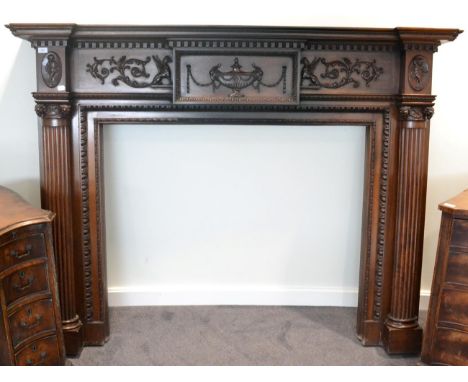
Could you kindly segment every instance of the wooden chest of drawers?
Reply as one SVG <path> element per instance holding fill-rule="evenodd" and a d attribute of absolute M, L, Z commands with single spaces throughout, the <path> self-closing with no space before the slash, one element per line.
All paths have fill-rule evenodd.
<path fill-rule="evenodd" d="M 428 314 L 421 358 L 425 362 L 429 364 L 468 365 L 468 189 L 465 192 L 439 206 L 442 211 L 442 216 L 437 255 L 435 266 Z"/>
<path fill-rule="evenodd" d="M 54 216 L 51 212 L 37 209 L 29 205 L 16 194 L 6 188 L 0 187 L 0 302 L 1 306 L 0 325 L 0 365 L 63 365 L 65 361 L 64 345 L 59 307 L 55 267 L 51 237 L 51 222 Z"/>

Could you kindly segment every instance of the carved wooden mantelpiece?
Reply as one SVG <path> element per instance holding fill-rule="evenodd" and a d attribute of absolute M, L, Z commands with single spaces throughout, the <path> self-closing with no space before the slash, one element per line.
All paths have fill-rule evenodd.
<path fill-rule="evenodd" d="M 389 354 L 419 352 L 422 334 L 418 321 L 418 314 L 428 155 L 429 121 L 432 115 L 435 96 L 431 95 L 432 59 L 441 42 L 454 40 L 461 31 L 456 29 L 397 28 L 393 29 L 270 27 L 84 26 L 70 24 L 9 24 L 14 35 L 30 41 L 36 52 L 37 91 L 33 94 L 40 123 L 41 186 L 42 206 L 57 213 L 54 237 L 60 269 L 59 282 L 67 352 L 78 355 L 83 345 L 103 344 L 110 335 L 106 286 L 102 131 L 108 124 L 125 123 L 177 124 L 341 125 L 347 124 L 367 127 L 364 198 L 357 334 L 364 345 L 382 345 Z"/>

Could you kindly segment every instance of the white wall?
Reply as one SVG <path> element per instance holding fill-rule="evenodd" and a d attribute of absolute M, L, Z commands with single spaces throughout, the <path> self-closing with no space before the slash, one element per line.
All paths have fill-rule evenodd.
<path fill-rule="evenodd" d="M 239 304 L 255 303 L 298 304 L 355 304 L 359 264 L 364 165 L 365 128 L 353 126 L 154 126 L 116 125 L 105 128 L 104 141 L 108 267 L 112 303 L 122 303 L 122 294 L 127 291 L 134 299 L 137 293 L 145 292 L 144 302 L 160 303 Z"/>
<path fill-rule="evenodd" d="M 137 293 L 117 294 L 122 303 L 147 302 L 154 298 L 162 303 L 237 301 L 248 303 L 316 303 L 351 304 L 355 296 L 352 292 L 357 286 L 357 254 L 353 251 L 345 253 L 342 240 L 318 260 L 306 252 L 312 238 L 307 233 L 317 223 L 300 206 L 312 210 L 326 205 L 313 205 L 327 193 L 337 190 L 315 187 L 317 171 L 322 171 L 321 166 L 306 172 L 317 153 L 317 134 L 323 142 L 338 139 L 346 146 L 347 157 L 336 156 L 335 167 L 343 160 L 352 172 L 359 160 L 362 141 L 359 129 L 252 127 L 146 127 L 114 126 L 106 132 L 107 185 L 108 202 L 109 230 L 109 280 L 115 291 L 139 291 L 141 286 L 161 293 L 141 295 Z M 335 1 L 331 9 L 310 1 L 291 1 L 276 4 L 238 0 L 234 3 L 243 11 L 241 16 L 233 12 L 224 12 L 221 1 L 166 2 L 140 1 L 137 6 L 129 8 L 128 3 L 84 1 L 70 13 L 63 12 L 64 1 L 11 2 L 0 13 L 0 22 L 53 22 L 151 24 L 209 24 L 296 25 L 379 27 L 410 26 L 468 28 L 462 1 L 393 1 L 390 7 L 370 0 L 361 2 Z M 432 117 L 426 226 L 422 286 L 426 293 L 430 286 L 440 220 L 437 204 L 468 187 L 468 132 L 462 111 L 466 106 L 462 95 L 468 84 L 464 68 L 467 61 L 468 44 L 466 35 L 461 35 L 455 42 L 442 46 L 435 56 L 433 93 L 437 95 L 436 114 Z M 39 180 L 37 130 L 31 91 L 35 90 L 34 52 L 27 43 L 13 37 L 7 29 L 0 28 L 0 42 L 3 50 L 0 65 L 0 183 L 17 191 L 34 204 L 39 206 Z M 124 226 L 120 216 L 138 221 L 148 215 L 148 210 L 137 220 L 119 199 L 138 204 L 145 200 L 158 200 L 151 207 L 155 217 L 154 227 L 165 233 L 166 242 L 157 241 L 157 247 L 133 248 L 134 237 L 120 234 L 121 229 L 147 229 L 133 224 Z M 142 187 L 139 173 L 130 171 L 114 174 L 113 165 L 129 166 L 140 159 L 139 171 L 154 173 L 154 187 Z M 355 245 L 359 214 L 348 211 L 353 224 L 342 228 L 344 237 Z M 362 185 L 362 175 L 349 178 L 340 186 L 358 191 Z M 129 180 L 143 193 L 122 193 Z M 331 271 L 335 261 L 352 271 L 340 274 Z M 129 159 L 112 155 L 112 148 L 130 152 Z M 282 196 L 293 194 L 292 204 L 277 206 Z M 149 141 L 159 143 L 159 150 L 140 149 Z M 318 145 L 324 155 L 333 155 L 333 147 Z M 190 195 L 171 185 L 187 185 L 190 180 Z M 285 175 L 287 183 L 275 175 L 271 163 Z M 239 192 L 228 192 L 232 181 L 239 187 Z M 261 190 L 265 188 L 275 190 L 263 199 Z M 226 173 L 218 169 L 229 165 L 233 172 Z M 319 265 L 329 271 L 314 273 Z M 292 148 L 294 141 L 300 142 L 301 149 Z M 205 261 L 203 269 L 198 263 L 202 255 Z M 225 202 L 228 197 L 234 198 L 233 205 Z M 327 179 L 323 187 L 338 179 Z M 124 275 L 130 267 L 132 279 Z M 215 230 L 216 241 L 208 240 Z M 190 155 L 196 158 L 186 167 Z M 166 163 L 178 171 L 169 172 Z M 329 293 L 317 293 L 325 286 Z M 132 249 L 128 256 L 122 253 L 128 248 Z M 274 151 L 279 145 L 283 156 Z M 347 199 L 341 199 L 337 205 L 347 203 Z M 262 176 L 258 177 L 255 169 L 260 169 Z M 255 182 L 252 188 L 245 180 Z M 297 171 L 302 177 L 292 177 Z M 162 176 L 167 182 L 157 182 Z M 249 218 L 250 227 L 243 223 Z M 214 156 L 219 167 L 213 165 Z M 328 235 L 325 228 L 320 235 Z M 207 140 L 218 144 L 210 146 Z M 202 211 L 206 218 L 200 221 Z"/>

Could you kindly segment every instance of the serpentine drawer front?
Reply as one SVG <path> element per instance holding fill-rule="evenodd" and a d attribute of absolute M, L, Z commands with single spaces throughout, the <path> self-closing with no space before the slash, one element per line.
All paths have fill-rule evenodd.
<path fill-rule="evenodd" d="M 49 366 L 61 364 L 61 352 L 58 346 L 58 341 L 56 336 L 51 336 L 34 342 L 25 347 L 15 355 L 16 364 L 19 366 Z"/>
<path fill-rule="evenodd" d="M 0 365 L 63 365 L 65 361 L 65 354 L 56 278 L 54 256 L 52 244 L 51 225 L 54 213 L 34 208 L 29 205 L 16 194 L 9 190 L 0 186 L 0 304 L 1 308 L 0 323 Z"/>
<path fill-rule="evenodd" d="M 41 257 L 45 257 L 45 243 L 43 233 L 32 235 L 27 235 L 7 243 L 0 248 L 0 272 L 19 263 Z"/>
<path fill-rule="evenodd" d="M 47 277 L 47 265 L 45 261 L 38 264 L 24 263 L 22 267 L 10 275 L 5 277 L 2 282 L 5 296 L 5 301 L 8 306 L 13 303 L 17 302 L 17 300 L 30 294 L 39 293 L 47 293 L 49 287 Z"/>

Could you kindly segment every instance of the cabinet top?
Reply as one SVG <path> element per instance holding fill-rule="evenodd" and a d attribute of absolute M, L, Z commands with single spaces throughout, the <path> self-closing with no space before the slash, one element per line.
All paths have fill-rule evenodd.
<path fill-rule="evenodd" d="M 0 235 L 11 230 L 27 225 L 46 222 L 51 222 L 55 214 L 51 212 L 34 207 L 28 203 L 21 197 L 18 194 L 7 188 L 0 186 Z"/>
<path fill-rule="evenodd" d="M 408 27 L 386 28 L 317 27 L 258 26 L 208 26 L 204 25 L 194 26 L 179 26 L 169 25 L 165 26 L 143 25 L 95 25 L 28 23 L 14 23 L 6 25 L 14 35 L 29 41 L 42 40 L 94 39 L 101 38 L 108 40 L 131 39 L 138 40 L 155 39 L 182 39 L 186 38 L 217 39 L 265 39 L 288 40 L 305 40 L 339 42 L 343 41 L 385 43 L 413 42 L 439 44 L 446 41 L 452 41 L 463 31 L 458 29 L 442 28 L 418 28 Z"/>
<path fill-rule="evenodd" d="M 444 212 L 449 213 L 464 218 L 468 218 L 468 189 L 458 195 L 444 202 L 439 205 L 439 209 Z"/>

